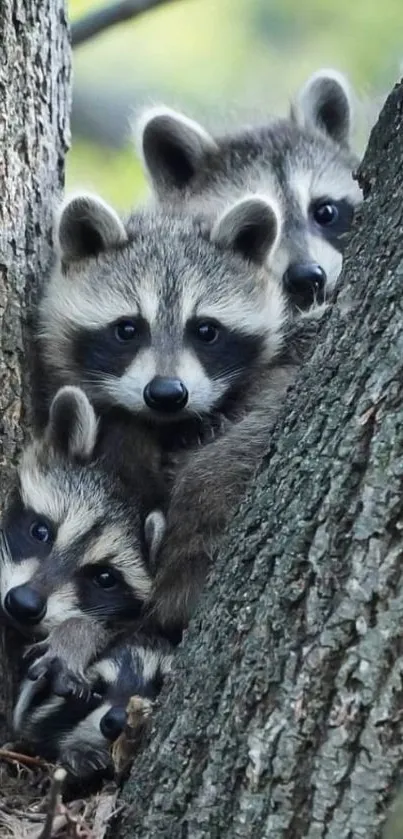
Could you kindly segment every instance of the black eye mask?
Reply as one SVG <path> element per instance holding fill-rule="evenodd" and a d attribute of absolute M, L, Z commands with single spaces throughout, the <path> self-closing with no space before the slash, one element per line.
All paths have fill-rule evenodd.
<path fill-rule="evenodd" d="M 342 254 L 345 246 L 346 234 L 350 231 L 354 216 L 354 207 L 347 199 L 335 200 L 325 198 L 316 201 L 312 204 L 309 211 L 312 222 L 312 232 L 323 237 L 336 249 Z"/>
<path fill-rule="evenodd" d="M 149 346 L 151 341 L 149 326 L 145 320 L 140 317 L 135 316 L 119 319 L 113 323 L 99 329 L 77 331 L 72 350 L 73 360 L 80 369 L 89 372 L 108 374 L 118 376 L 122 375 L 139 351 Z"/>
<path fill-rule="evenodd" d="M 25 508 L 20 496 L 17 492 L 5 512 L 3 520 L 3 528 L 13 561 L 17 562 L 34 556 L 39 559 L 46 558 L 51 551 L 56 534 L 56 529 L 53 523 L 44 516 L 40 515 L 30 508 Z"/>

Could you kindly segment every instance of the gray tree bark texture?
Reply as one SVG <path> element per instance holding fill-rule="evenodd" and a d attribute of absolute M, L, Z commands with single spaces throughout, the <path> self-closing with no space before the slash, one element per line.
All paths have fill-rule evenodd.
<path fill-rule="evenodd" d="M 26 383 L 29 356 L 26 315 L 43 275 L 49 268 L 52 251 L 52 218 L 54 201 L 62 186 L 64 174 L 64 158 L 69 138 L 70 88 L 70 50 L 64 0 L 1 0 L 0 5 L 0 512 L 9 492 L 12 475 L 21 447 L 25 428 L 28 391 Z M 12 688 L 7 654 L 13 646 L 11 638 L 2 633 L 0 639 L 0 732 L 7 735 L 6 719 L 9 714 Z"/>
<path fill-rule="evenodd" d="M 321 326 L 319 344 L 302 374 L 268 443 L 268 452 L 249 495 L 234 520 L 200 608 L 183 644 L 172 679 L 162 694 L 148 748 L 139 756 L 123 794 L 126 807 L 118 832 L 120 839 L 331 839 L 374 839 L 379 836 L 403 766 L 403 496 L 403 84 L 394 89 L 372 134 L 359 177 L 366 198 L 349 247 L 339 300 Z"/>

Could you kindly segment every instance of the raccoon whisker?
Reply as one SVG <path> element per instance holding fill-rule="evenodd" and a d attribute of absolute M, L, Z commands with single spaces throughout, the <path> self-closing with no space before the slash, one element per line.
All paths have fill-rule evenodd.
<path fill-rule="evenodd" d="M 219 381 L 224 378 L 228 380 L 228 377 L 232 377 L 238 376 L 242 369 L 239 364 L 237 365 L 230 366 L 221 370 L 219 374 L 213 375 L 211 378 L 212 382 Z"/>
<path fill-rule="evenodd" d="M 88 377 L 82 379 L 82 383 L 84 386 L 88 386 L 99 389 L 102 392 L 105 382 L 111 382 L 116 381 L 116 377 L 111 376 L 103 374 L 98 376 L 95 373 L 93 378 Z"/>

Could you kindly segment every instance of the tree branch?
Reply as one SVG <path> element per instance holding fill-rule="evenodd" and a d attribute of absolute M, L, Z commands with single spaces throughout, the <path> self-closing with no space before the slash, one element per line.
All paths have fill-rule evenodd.
<path fill-rule="evenodd" d="M 89 13 L 71 24 L 71 40 L 73 49 L 91 39 L 110 27 L 134 18 L 143 13 L 173 0 L 120 0 L 120 2 L 111 3 L 93 12 Z"/>

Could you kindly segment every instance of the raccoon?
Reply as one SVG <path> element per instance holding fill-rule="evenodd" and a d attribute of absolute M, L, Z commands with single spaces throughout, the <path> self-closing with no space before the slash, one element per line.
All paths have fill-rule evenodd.
<path fill-rule="evenodd" d="M 112 423 L 116 410 L 134 418 L 133 427 L 152 429 L 158 446 L 168 460 L 172 452 L 176 454 L 169 486 L 173 494 L 168 511 L 168 537 L 157 556 L 156 600 L 158 624 L 173 638 L 187 621 L 205 575 L 207 534 L 216 538 L 244 490 L 267 441 L 268 429 L 316 331 L 317 313 L 297 320 L 291 318 L 283 290 L 266 269 L 268 256 L 281 236 L 282 218 L 275 205 L 258 196 L 245 197 L 228 209 L 208 229 L 173 213 L 147 212 L 134 215 L 124 226 L 111 209 L 94 197 L 80 196 L 67 203 L 62 212 L 59 225 L 61 265 L 52 278 L 41 302 L 39 334 L 47 379 L 52 389 L 67 381 L 84 388 L 102 416 L 101 427 Z M 178 590 L 171 596 L 170 585 Z M 185 567 L 188 558 L 189 582 Z M 222 468 L 217 477 L 217 462 Z"/>
<path fill-rule="evenodd" d="M 321 70 L 308 79 L 294 101 L 288 118 L 273 120 L 257 127 L 247 127 L 225 136 L 212 136 L 196 122 L 166 107 L 155 107 L 144 112 L 135 127 L 138 150 L 150 182 L 155 200 L 168 211 L 179 206 L 189 214 L 213 217 L 231 203 L 247 194 L 260 193 L 279 204 L 284 221 L 278 245 L 267 254 L 270 270 L 285 290 L 296 311 L 303 310 L 332 297 L 341 268 L 346 236 L 351 227 L 355 209 L 362 199 L 360 188 L 351 175 L 360 161 L 351 148 L 353 117 L 353 97 L 347 80 L 335 70 Z"/>
<path fill-rule="evenodd" d="M 49 399 L 62 383 L 82 386 L 106 424 L 112 424 L 119 411 L 136 419 L 136 428 L 152 429 L 158 450 L 168 452 L 192 447 L 220 431 L 222 424 L 243 412 L 259 390 L 261 380 L 269 378 L 283 347 L 288 318 L 285 296 L 268 274 L 265 263 L 271 251 L 276 248 L 282 222 L 276 206 L 257 196 L 234 203 L 208 230 L 178 215 L 157 211 L 134 214 L 124 226 L 113 210 L 98 198 L 86 195 L 73 198 L 62 209 L 58 229 L 61 259 L 43 294 L 38 317 L 38 351 L 42 366 L 41 381 L 48 383 L 48 395 L 40 394 L 38 413 L 46 417 Z"/>
<path fill-rule="evenodd" d="M 107 645 L 98 659 L 88 670 L 86 677 L 91 690 L 85 698 L 72 696 L 63 697 L 53 694 L 49 683 L 43 679 L 33 683 L 29 678 L 23 678 L 13 716 L 14 732 L 22 746 L 49 760 L 62 762 L 68 773 L 69 778 L 89 783 L 94 777 L 114 776 L 114 766 L 111 754 L 111 746 L 125 730 L 128 720 L 127 707 L 133 696 L 137 699 L 136 731 L 131 731 L 132 738 L 141 737 L 154 701 L 171 669 L 173 650 L 166 640 L 156 637 L 150 637 L 131 630 L 115 638 L 111 644 Z M 70 629 L 77 646 L 81 642 L 75 627 Z"/>
<path fill-rule="evenodd" d="M 40 666 L 60 670 L 65 649 L 65 667 L 72 667 L 79 678 L 109 637 L 109 626 L 114 633 L 120 622 L 133 621 L 139 616 L 151 589 L 152 565 L 162 534 L 165 520 L 162 512 L 148 509 L 150 487 L 142 493 L 142 483 L 149 484 L 149 459 L 143 464 L 144 451 L 139 438 L 140 458 L 134 444 L 129 454 L 138 461 L 138 486 L 125 482 L 115 470 L 114 462 L 119 460 L 116 443 L 117 426 L 113 427 L 112 434 L 98 434 L 95 412 L 84 392 L 74 387 L 65 387 L 58 392 L 51 403 L 48 423 L 43 435 L 28 446 L 23 455 L 18 474 L 18 486 L 4 514 L 0 546 L 0 597 L 3 616 L 28 638 L 37 639 L 40 645 L 35 651 L 45 654 Z M 67 621 L 83 618 L 80 642 L 68 647 Z M 159 499 L 159 478 L 157 473 L 155 491 Z"/>

